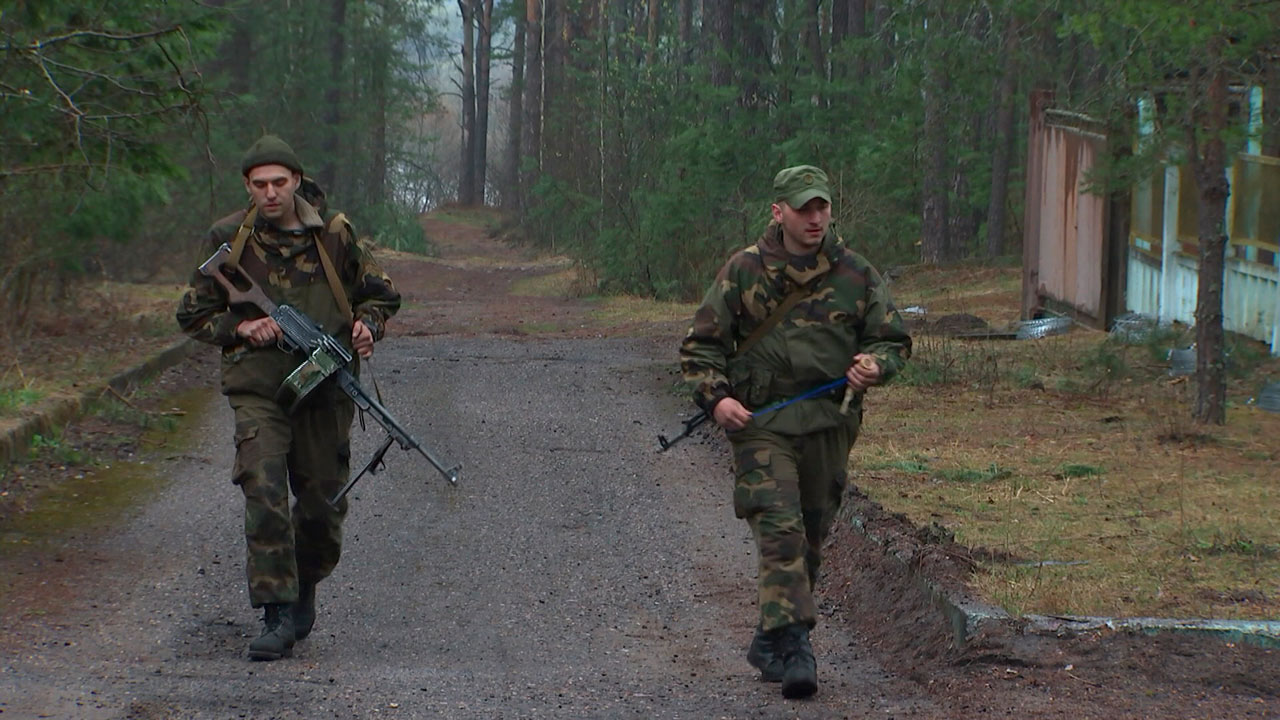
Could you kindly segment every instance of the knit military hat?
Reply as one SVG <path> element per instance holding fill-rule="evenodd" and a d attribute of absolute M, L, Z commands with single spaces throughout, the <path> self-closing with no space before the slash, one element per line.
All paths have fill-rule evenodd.
<path fill-rule="evenodd" d="M 281 165 L 299 174 L 303 173 L 301 164 L 293 150 L 284 140 L 277 136 L 268 134 L 261 137 L 245 152 L 242 158 L 242 174 L 247 176 L 252 169 L 261 165 L 274 164 Z"/>
<path fill-rule="evenodd" d="M 813 198 L 819 197 L 830 203 L 831 198 L 827 176 L 823 170 L 811 165 L 802 165 L 783 169 L 775 176 L 773 185 L 776 200 L 785 202 L 793 209 L 801 208 Z"/>

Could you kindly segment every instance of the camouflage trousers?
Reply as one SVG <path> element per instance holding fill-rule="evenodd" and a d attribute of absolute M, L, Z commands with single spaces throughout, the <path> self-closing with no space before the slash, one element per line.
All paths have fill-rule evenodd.
<path fill-rule="evenodd" d="M 325 501 L 342 487 L 349 477 L 349 438 L 354 409 L 351 399 L 330 383 L 318 388 L 292 416 L 272 399 L 244 392 L 227 396 L 235 415 L 236 455 L 232 481 L 240 487 L 245 499 L 244 527 L 247 549 L 246 567 L 251 605 L 294 602 L 298 597 L 300 581 L 317 582 L 328 576 L 339 561 L 342 542 L 342 523 L 347 510 L 345 497 L 336 510 Z M 295 500 L 290 508 L 290 491 Z"/>
<path fill-rule="evenodd" d="M 801 622 L 813 626 L 817 619 L 813 593 L 822 560 L 821 551 L 847 485 L 847 458 L 858 433 L 853 423 L 796 437 L 749 428 L 729 435 L 733 448 L 735 466 L 734 513 L 748 522 L 757 544 L 759 563 L 757 584 L 760 625 L 766 631 Z"/>

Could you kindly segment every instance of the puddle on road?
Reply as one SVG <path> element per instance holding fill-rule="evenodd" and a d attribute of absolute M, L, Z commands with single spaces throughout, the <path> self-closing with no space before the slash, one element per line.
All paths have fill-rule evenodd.
<path fill-rule="evenodd" d="M 101 460 L 85 466 L 81 472 L 51 482 L 24 499 L 25 510 L 0 523 L 0 552 L 8 555 L 22 548 L 49 549 L 76 538 L 83 531 L 97 530 L 116 525 L 129 511 L 142 505 L 148 497 L 162 490 L 172 478 L 162 473 L 163 458 L 173 450 L 189 447 L 193 433 L 203 415 L 211 406 L 211 397 L 216 393 L 206 388 L 181 391 L 168 397 L 166 404 L 184 413 L 176 418 L 176 426 L 169 428 L 157 427 L 144 430 L 140 436 L 138 452 L 130 459 Z"/>

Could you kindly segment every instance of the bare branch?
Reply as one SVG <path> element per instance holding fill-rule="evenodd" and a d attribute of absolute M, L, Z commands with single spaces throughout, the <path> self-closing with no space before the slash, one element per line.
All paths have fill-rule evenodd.
<path fill-rule="evenodd" d="M 93 166 L 87 163 L 58 163 L 56 164 L 50 164 L 11 168 L 0 168 L 0 177 L 6 177 L 28 175 L 34 175 L 44 173 L 55 173 L 74 169 L 78 170 L 89 169 Z"/>
<path fill-rule="evenodd" d="M 123 35 L 99 31 L 85 30 L 72 32 L 42 40 L 36 40 L 21 46 L 16 46 L 7 43 L 0 46 L 0 50 L 4 51 L 19 50 L 23 49 L 37 51 L 67 41 L 87 37 L 130 42 L 168 34 L 177 30 L 181 27 L 176 25 L 169 27 L 141 33 Z"/>
<path fill-rule="evenodd" d="M 72 74 L 104 81 L 128 93 L 150 97 L 155 97 L 159 94 L 144 89 L 127 86 L 114 77 L 107 74 L 84 68 L 63 63 L 38 55 L 43 62 Z"/>

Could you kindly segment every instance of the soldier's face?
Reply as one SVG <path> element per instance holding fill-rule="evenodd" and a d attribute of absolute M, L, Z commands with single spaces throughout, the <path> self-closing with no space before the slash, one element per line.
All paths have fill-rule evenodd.
<path fill-rule="evenodd" d="M 251 169 L 245 180 L 246 187 L 258 211 L 259 215 L 274 222 L 292 220 L 295 215 L 294 194 L 300 185 L 301 175 L 281 165 L 263 165 Z"/>
<path fill-rule="evenodd" d="M 819 247 L 831 221 L 831 207 L 829 202 L 821 198 L 813 198 L 799 208 L 793 208 L 784 201 L 772 205 L 773 218 L 782 226 L 784 246 L 793 254 L 807 254 L 816 251 Z"/>

